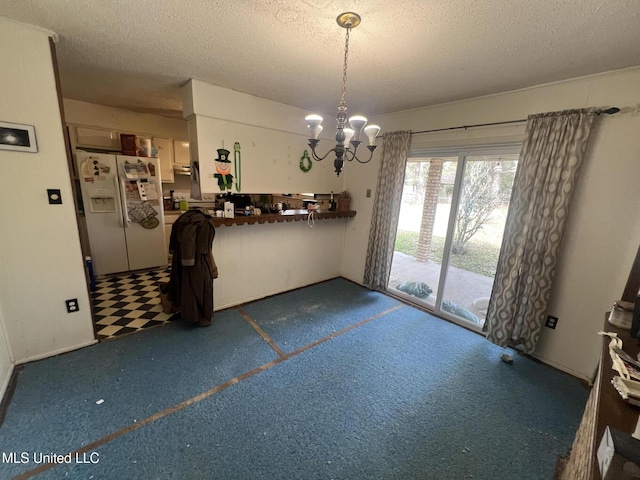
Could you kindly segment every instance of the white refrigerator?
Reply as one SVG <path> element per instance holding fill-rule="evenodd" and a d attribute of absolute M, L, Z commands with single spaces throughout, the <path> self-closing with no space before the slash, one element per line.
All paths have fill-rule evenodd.
<path fill-rule="evenodd" d="M 125 156 L 93 153 L 76 150 L 76 157 L 94 273 L 98 276 L 121 272 L 167 266 L 167 261 L 162 190 L 158 158 Z"/>

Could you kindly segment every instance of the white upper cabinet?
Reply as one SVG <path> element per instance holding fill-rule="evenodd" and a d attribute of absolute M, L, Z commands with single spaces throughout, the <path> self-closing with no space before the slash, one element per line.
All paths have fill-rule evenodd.
<path fill-rule="evenodd" d="M 75 134 L 75 142 L 77 146 L 91 147 L 109 150 L 117 151 L 121 150 L 120 138 L 118 132 L 111 130 L 88 127 L 77 126 L 74 128 Z"/>
<path fill-rule="evenodd" d="M 67 125 L 72 149 L 83 148 L 111 152 L 123 152 L 120 133 L 135 137 L 137 150 L 136 155 L 149 155 L 151 147 L 157 151 L 156 155 L 159 160 L 162 183 L 175 183 L 174 164 L 190 166 L 189 141 L 175 140 L 173 138 L 157 137 L 150 133 L 141 133 L 133 131 L 121 131 L 89 126 L 75 125 Z"/>
<path fill-rule="evenodd" d="M 152 137 L 152 146 L 157 150 L 157 156 L 160 162 L 161 179 L 163 183 L 174 183 L 174 176 L 173 167 L 174 159 L 172 143 L 171 139 L 155 137 Z"/>
<path fill-rule="evenodd" d="M 173 141 L 174 155 L 174 163 L 177 165 L 190 165 L 189 141 L 175 140 Z"/>

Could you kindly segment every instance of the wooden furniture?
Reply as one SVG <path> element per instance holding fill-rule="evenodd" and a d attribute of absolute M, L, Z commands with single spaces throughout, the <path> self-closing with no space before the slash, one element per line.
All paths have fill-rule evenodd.
<path fill-rule="evenodd" d="M 256 224 L 299 221 L 307 221 L 309 213 L 307 210 L 288 210 L 280 214 L 271 214 L 251 215 L 245 216 L 237 215 L 233 218 L 214 218 L 214 223 L 216 227 L 224 225 L 227 226 L 249 224 Z M 343 212 L 322 210 L 313 213 L 316 220 L 352 217 L 356 215 L 356 211 L 347 211 Z"/>
<path fill-rule="evenodd" d="M 621 300 L 629 302 L 633 304 L 639 292 L 640 288 L 640 247 L 639 247 L 626 284 Z"/>
<path fill-rule="evenodd" d="M 631 435 L 634 430 L 640 414 L 640 408 L 631 405 L 624 401 L 610 382 L 617 373 L 612 367 L 612 362 L 609 352 L 610 338 L 603 336 L 603 342 L 599 370 L 580 425 L 576 434 L 572 449 L 562 472 L 558 477 L 562 480 L 601 480 L 596 454 L 603 434 L 607 426 Z M 605 320 L 604 331 L 617 333 L 623 344 L 623 349 L 630 355 L 635 358 L 640 350 L 639 341 L 630 337 L 629 331 L 621 329 L 610 324 Z"/>
<path fill-rule="evenodd" d="M 307 221 L 309 213 L 307 210 L 302 209 L 298 210 L 288 210 L 282 213 L 254 215 L 242 216 L 244 215 L 237 215 L 233 218 L 224 218 L 214 217 L 214 223 L 215 227 L 225 226 L 242 225 L 246 224 L 250 225 L 254 224 L 277 223 L 297 221 Z M 355 217 L 357 211 L 343 211 L 345 212 L 335 211 L 321 210 L 314 212 L 314 218 L 318 220 Z M 165 211 L 165 225 L 171 225 L 180 212 L 176 211 Z M 167 216 L 171 219 L 167 222 Z"/>
<path fill-rule="evenodd" d="M 120 134 L 121 143 L 122 147 L 122 151 L 123 155 L 137 156 L 138 150 L 136 140 L 136 136 L 131 134 Z"/>

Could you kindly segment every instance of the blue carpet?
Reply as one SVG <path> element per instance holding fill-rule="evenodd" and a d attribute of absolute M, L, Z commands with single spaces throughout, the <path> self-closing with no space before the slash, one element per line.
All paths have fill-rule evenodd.
<path fill-rule="evenodd" d="M 281 296 L 275 296 L 244 306 L 243 309 L 256 323 L 285 353 L 289 353 L 301 347 L 351 325 L 380 313 L 389 308 L 403 304 L 393 298 L 370 291 L 344 279 L 337 279 L 287 293 L 285 299 Z"/>
<path fill-rule="evenodd" d="M 0 452 L 69 452 L 178 403 L 276 358 L 276 354 L 238 312 L 230 310 L 215 314 L 215 325 L 205 329 L 197 328 L 180 321 L 41 361 L 28 364 L 18 378 L 17 386 L 0 431 Z M 29 469 L 21 465 L 0 464 L 0 479 Z"/>
<path fill-rule="evenodd" d="M 191 405 L 96 447 L 101 462 L 95 465 L 59 465 L 36 478 L 188 478 L 257 479 L 285 478 L 386 479 L 552 479 L 556 459 L 570 448 L 588 393 L 575 378 L 519 356 L 511 366 L 498 360 L 503 351 L 477 335 L 412 308 L 405 306 L 271 366 Z M 9 451 L 38 448 L 63 454 L 101 436 L 110 427 L 113 432 L 132 418 L 112 411 L 110 421 L 75 422 L 79 402 L 94 387 L 87 365 L 95 365 L 95 346 L 75 353 L 80 357 L 69 364 L 50 366 L 40 374 L 59 376 L 55 383 L 45 379 L 50 392 L 42 388 L 42 377 L 25 375 L 29 370 L 66 359 L 69 355 L 27 365 L 0 433 L 2 450 Z M 195 390 L 197 394 L 275 358 L 267 343 L 241 327 L 235 311 L 224 312 L 228 330 L 211 336 L 223 356 L 201 363 L 192 358 L 193 374 L 182 365 L 157 375 L 146 366 L 135 368 L 143 385 L 148 376 L 178 383 L 175 404 Z M 307 343 L 320 339 L 318 335 L 370 317 L 396 304 L 394 300 L 350 284 L 358 296 L 373 297 L 373 302 L 358 302 L 346 319 L 333 314 L 332 307 L 349 282 L 338 280 L 250 304 L 243 309 L 261 314 L 283 303 L 298 314 L 273 323 L 273 340 L 286 338 L 289 351 L 301 342 L 287 335 L 286 323 L 298 329 L 300 318 L 313 318 L 314 333 Z M 201 333 L 170 326 L 151 331 L 159 337 L 140 334 L 97 347 L 121 345 L 123 341 L 140 337 L 128 353 L 129 362 L 161 344 L 175 345 L 175 339 L 196 337 Z M 304 293 L 312 298 L 321 285 L 325 290 L 329 324 L 322 326 L 322 313 L 308 317 Z M 72 422 L 52 427 L 45 422 L 53 420 L 40 412 L 56 401 L 57 412 Z M 168 346 L 164 356 L 191 357 L 192 344 L 184 339 L 172 354 Z M 137 409 L 147 389 L 132 388 L 126 406 Z M 1 478 L 36 467 L 0 465 Z M 212 374 L 213 366 L 224 366 L 225 375 Z M 47 442 L 37 442 L 41 431 L 49 433 Z M 270 326 L 266 316 L 260 319 L 265 332 Z M 68 386 L 76 390 L 73 395 L 61 391 Z M 16 399 L 30 404 L 16 409 Z M 89 411 L 97 409 L 92 396 Z M 378 307 L 368 311 L 368 305 L 378 302 Z"/>

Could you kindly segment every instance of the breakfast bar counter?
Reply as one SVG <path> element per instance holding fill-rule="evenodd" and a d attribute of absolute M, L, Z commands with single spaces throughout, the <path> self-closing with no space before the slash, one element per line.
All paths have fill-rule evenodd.
<path fill-rule="evenodd" d="M 255 224 L 301 221 L 308 221 L 309 211 L 305 209 L 287 210 L 282 213 L 272 213 L 256 215 L 237 215 L 233 218 L 228 218 L 214 217 L 214 223 L 216 227 L 225 226 L 242 225 L 246 224 L 250 225 Z M 339 211 L 319 210 L 313 212 L 313 219 L 318 220 L 355 217 L 356 212 L 351 210 L 347 211 Z"/>

